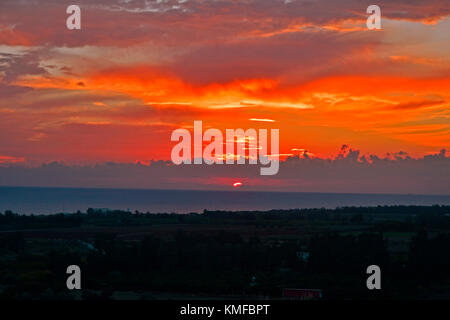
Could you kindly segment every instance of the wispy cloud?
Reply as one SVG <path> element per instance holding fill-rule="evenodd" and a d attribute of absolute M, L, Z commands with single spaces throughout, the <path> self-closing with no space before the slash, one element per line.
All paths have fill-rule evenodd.
<path fill-rule="evenodd" d="M 248 119 L 251 121 L 264 122 L 275 122 L 275 120 L 271 119 L 262 118 L 264 119 L 258 118 L 252 118 Z"/>

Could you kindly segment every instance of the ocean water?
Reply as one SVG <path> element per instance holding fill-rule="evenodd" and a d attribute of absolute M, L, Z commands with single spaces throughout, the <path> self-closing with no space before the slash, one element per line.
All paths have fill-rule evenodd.
<path fill-rule="evenodd" d="M 0 187 L 0 211 L 10 210 L 23 214 L 48 214 L 66 212 L 86 211 L 88 207 L 97 208 L 105 208 L 157 213 L 159 212 L 176 213 L 201 212 L 205 209 L 212 210 L 258 210 L 308 208 L 333 208 L 343 206 L 407 205 L 450 205 L 450 196 L 416 195 L 360 194 L 312 193 L 266 192 L 233 191 L 153 190 L 123 189 L 56 188 L 20 187 Z"/>

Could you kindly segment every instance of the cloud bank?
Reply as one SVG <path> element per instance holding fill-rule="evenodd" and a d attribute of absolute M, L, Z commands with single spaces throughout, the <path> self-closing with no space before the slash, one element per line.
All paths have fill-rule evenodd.
<path fill-rule="evenodd" d="M 281 161 L 279 173 L 274 176 L 259 176 L 259 165 L 174 165 L 168 161 L 151 161 L 147 163 L 103 163 L 95 165 L 69 165 L 59 162 L 53 162 L 34 167 L 12 164 L 0 166 L 0 185 L 7 186 L 87 187 L 168 189 L 231 190 L 233 183 L 242 182 L 240 190 L 269 191 L 356 193 L 431 194 L 450 195 L 450 158 L 443 149 L 440 153 L 425 156 L 421 158 L 412 158 L 405 151 L 380 157 L 373 155 L 361 155 L 359 151 L 344 145 L 338 155 L 332 159 L 312 158 L 307 151 Z"/>

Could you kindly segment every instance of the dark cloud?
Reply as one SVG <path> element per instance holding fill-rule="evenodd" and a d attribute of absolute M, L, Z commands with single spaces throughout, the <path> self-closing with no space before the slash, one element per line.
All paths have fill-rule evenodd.
<path fill-rule="evenodd" d="M 22 54 L 16 54 L 4 53 L 0 52 L 0 77 L 4 83 L 8 83 L 12 82 L 21 76 L 28 75 L 44 75 L 48 74 L 46 70 L 40 66 L 40 62 L 41 56 L 38 52 L 29 52 Z"/>
<path fill-rule="evenodd" d="M 249 40 L 233 43 L 222 43 L 211 46 L 205 46 L 181 56 L 169 67 L 189 82 L 200 84 L 212 81 L 225 82 L 237 79 L 253 78 L 276 77 L 282 73 L 289 82 L 310 81 L 324 72 L 337 74 L 346 71 L 355 73 L 355 68 L 349 68 L 348 64 L 342 62 L 360 47 L 373 44 L 376 39 L 359 39 L 332 37 L 325 32 L 316 34 L 312 37 L 307 34 L 299 33 L 282 35 L 269 41 L 263 38 Z M 372 72 L 374 66 L 363 64 L 368 68 L 362 67 L 360 59 L 355 58 L 354 64 L 360 64 L 359 69 Z"/>
<path fill-rule="evenodd" d="M 0 98 L 5 99 L 10 98 L 14 96 L 20 96 L 20 95 L 33 90 L 33 89 L 20 86 L 9 85 L 1 84 L 0 82 Z"/>
<path fill-rule="evenodd" d="M 445 151 L 415 159 L 402 152 L 387 155 L 383 158 L 373 155 L 360 155 L 358 151 L 345 146 L 342 150 L 346 153 L 333 159 L 310 158 L 298 156 L 291 157 L 282 162 L 278 175 L 263 177 L 259 175 L 259 165 L 185 165 L 175 166 L 169 161 L 151 161 L 146 164 L 115 163 L 111 162 L 94 165 L 69 165 L 59 162 L 53 162 L 33 168 L 15 165 L 0 167 L 0 185 L 8 185 L 84 187 L 156 188 L 161 189 L 211 189 L 224 190 L 229 189 L 232 180 L 244 181 L 245 190 L 275 191 L 325 192 L 368 193 L 394 193 L 441 194 L 450 195 L 450 160 Z"/>
<path fill-rule="evenodd" d="M 439 101 L 433 100 L 425 100 L 423 101 L 417 101 L 402 103 L 400 103 L 392 107 L 389 108 L 392 109 L 401 109 L 399 110 L 406 109 L 416 109 L 430 107 L 440 105 L 446 102 L 443 100 L 437 100 Z"/>
<path fill-rule="evenodd" d="M 181 45 L 192 43 L 213 43 L 226 39 L 234 39 L 257 32 L 270 32 L 282 30 L 296 21 L 316 25 L 334 24 L 349 19 L 364 21 L 367 17 L 366 8 L 373 3 L 368 0 L 332 0 L 310 1 L 298 0 L 294 1 L 276 0 L 209 1 L 199 0 L 179 1 L 175 0 L 165 1 L 135 1 L 80 0 L 76 2 L 82 7 L 82 30 L 73 32 L 66 29 L 65 25 L 67 4 L 57 0 L 26 1 L 2 0 L 0 4 L 0 42 L 10 44 L 68 46 L 97 45 L 108 45 L 127 46 L 138 43 L 147 42 Z M 450 3 L 445 0 L 414 1 L 406 0 L 381 0 L 376 2 L 382 9 L 382 16 L 393 19 L 431 22 L 450 15 Z"/>

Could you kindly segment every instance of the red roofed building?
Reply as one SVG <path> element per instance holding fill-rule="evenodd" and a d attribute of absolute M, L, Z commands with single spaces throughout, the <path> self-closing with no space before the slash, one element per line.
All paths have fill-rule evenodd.
<path fill-rule="evenodd" d="M 283 297 L 291 299 L 310 300 L 318 299 L 322 298 L 322 290 L 318 289 L 302 289 L 288 288 L 284 288 L 283 291 Z"/>

